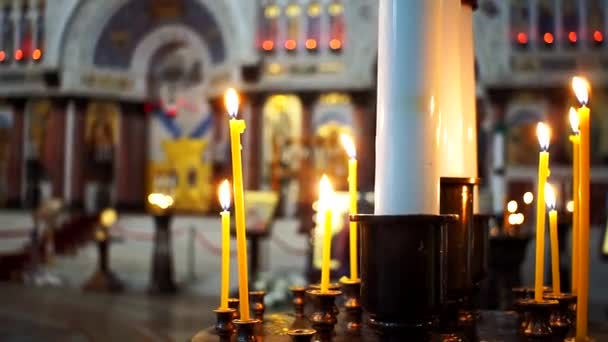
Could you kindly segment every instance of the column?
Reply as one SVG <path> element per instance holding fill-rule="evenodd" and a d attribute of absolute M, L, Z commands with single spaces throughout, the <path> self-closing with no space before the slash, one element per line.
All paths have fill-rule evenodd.
<path fill-rule="evenodd" d="M 72 190 L 73 170 L 74 148 L 74 139 L 75 117 L 75 107 L 74 100 L 69 100 L 66 111 L 65 128 L 64 153 L 64 169 L 63 194 L 64 202 L 68 207 L 72 201 Z"/>
<path fill-rule="evenodd" d="M 379 0 L 379 10 L 378 67 L 375 200 L 375 214 L 439 214 L 439 155 L 437 99 L 439 21 L 441 6 L 439 1 L 417 0 L 413 1 L 393 0 Z"/>

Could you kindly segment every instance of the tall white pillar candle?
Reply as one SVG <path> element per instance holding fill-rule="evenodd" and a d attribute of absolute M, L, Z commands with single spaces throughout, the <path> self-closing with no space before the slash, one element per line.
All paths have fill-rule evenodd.
<path fill-rule="evenodd" d="M 473 23 L 473 6 L 472 1 L 462 2 L 460 19 L 461 23 L 461 74 L 462 110 L 464 129 L 463 159 L 464 163 L 464 174 L 468 177 L 478 177 L 478 168 L 476 112 L 476 93 L 475 70 L 474 36 Z M 479 197 L 476 192 L 474 207 L 477 214 L 479 211 Z"/>
<path fill-rule="evenodd" d="M 462 102 L 461 55 L 461 0 L 443 0 L 443 7 L 441 11 L 441 32 L 440 97 L 439 108 L 441 115 L 440 127 L 441 132 L 440 177 L 471 177 L 472 175 L 465 173 L 464 145 L 466 136 Z"/>
<path fill-rule="evenodd" d="M 439 135 L 438 128 L 437 100 L 439 17 L 441 6 L 441 1 L 415 0 L 379 0 L 378 68 L 375 195 L 375 214 L 439 214 Z"/>

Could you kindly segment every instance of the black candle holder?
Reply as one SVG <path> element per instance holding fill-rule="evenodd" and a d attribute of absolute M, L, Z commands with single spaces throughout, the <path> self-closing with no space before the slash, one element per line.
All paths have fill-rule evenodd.
<path fill-rule="evenodd" d="M 264 297 L 265 299 L 265 291 L 250 291 L 249 295 L 251 303 L 253 304 L 252 307 L 254 318 L 259 320 L 263 322 L 264 318 L 265 306 Z"/>
<path fill-rule="evenodd" d="M 447 233 L 446 224 L 457 220 L 456 215 L 353 215 L 350 220 L 359 223 L 361 242 L 361 298 L 362 306 L 369 318 L 368 324 L 382 337 L 392 337 L 415 341 L 425 341 L 430 339 L 430 331 L 440 309 L 445 302 L 446 280 L 446 255 Z"/>
<path fill-rule="evenodd" d="M 316 334 L 316 330 L 312 329 L 292 329 L 287 331 L 287 333 L 291 338 L 293 342 L 308 342 L 312 341 L 313 336 Z"/>
<path fill-rule="evenodd" d="M 261 321 L 256 319 L 244 320 L 237 319 L 233 321 L 236 327 L 236 342 L 256 342 L 257 340 L 255 332 L 257 326 Z"/>
<path fill-rule="evenodd" d="M 240 319 L 239 305 L 240 301 L 238 298 L 229 298 L 228 301 L 228 307 L 235 310 L 233 314 L 233 320 Z"/>
<path fill-rule="evenodd" d="M 555 300 L 559 303 L 558 308 L 551 313 L 550 324 L 552 330 L 555 337 L 562 341 L 567 337 L 574 325 L 575 319 L 576 303 L 577 299 L 576 295 L 565 293 L 558 294 L 552 293 L 543 294 L 545 300 Z"/>
<path fill-rule="evenodd" d="M 341 291 L 343 286 L 339 283 L 329 283 L 327 288 L 331 291 Z M 315 283 L 317 284 L 309 284 L 308 288 L 309 290 L 313 290 L 320 291 L 321 287 L 320 283 Z M 340 312 L 338 305 L 334 302 L 334 312 L 336 316 L 338 316 Z M 308 290 L 306 293 L 308 294 Z"/>
<path fill-rule="evenodd" d="M 519 300 L 519 305 L 524 313 L 522 328 L 523 326 L 522 334 L 527 341 L 540 342 L 549 342 L 554 340 L 553 331 L 551 327 L 551 313 L 557 309 L 559 304 L 554 300 L 544 300 L 538 301 L 530 299 Z"/>
<path fill-rule="evenodd" d="M 304 309 L 306 301 L 305 300 L 306 292 L 306 288 L 305 287 L 295 286 L 291 286 L 290 289 L 293 295 L 293 300 L 292 302 L 294 306 L 294 310 L 295 316 L 299 318 L 304 316 Z"/>
<path fill-rule="evenodd" d="M 345 300 L 344 305 L 346 313 L 346 327 L 348 332 L 355 333 L 360 331 L 362 324 L 362 310 L 360 298 L 361 283 L 360 279 L 352 280 L 344 277 L 341 281 L 344 289 Z"/>
<path fill-rule="evenodd" d="M 334 328 L 337 322 L 337 316 L 335 310 L 334 310 L 336 298 L 342 294 L 342 291 L 328 290 L 326 293 L 319 290 L 308 290 L 306 293 L 312 297 L 314 306 L 313 311 L 309 316 L 309 320 L 312 326 L 317 332 L 317 338 L 323 341 L 330 340 L 334 332 Z"/>
<path fill-rule="evenodd" d="M 518 287 L 512 289 L 513 299 L 514 297 L 513 305 L 513 309 L 518 315 L 518 324 L 520 333 L 523 333 L 527 319 L 528 314 L 524 305 L 522 305 L 522 302 L 534 299 L 535 289 L 532 287 Z M 543 293 L 549 293 L 553 290 L 549 287 L 545 286 L 543 288 Z"/>
<path fill-rule="evenodd" d="M 219 308 L 213 311 L 216 313 L 216 319 L 215 330 L 221 341 L 230 341 L 231 336 L 235 333 L 235 326 L 233 322 L 233 317 L 235 309 L 230 308 L 224 309 Z"/>

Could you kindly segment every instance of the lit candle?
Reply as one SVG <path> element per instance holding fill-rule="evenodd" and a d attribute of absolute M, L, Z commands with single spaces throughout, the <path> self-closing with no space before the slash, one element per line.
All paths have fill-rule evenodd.
<path fill-rule="evenodd" d="M 556 198 L 553 187 L 548 182 L 545 187 L 545 196 L 546 204 L 549 209 L 549 219 L 551 247 L 552 284 L 553 292 L 558 295 L 561 294 L 559 263 L 559 247 L 558 242 L 557 221 Z"/>
<path fill-rule="evenodd" d="M 246 321 L 250 319 L 249 304 L 248 275 L 247 249 L 243 187 L 242 165 L 241 158 L 241 145 L 240 136 L 245 130 L 245 121 L 236 119 L 239 103 L 238 95 L 234 89 L 231 88 L 226 91 L 224 98 L 226 107 L 228 112 L 231 117 L 230 124 L 231 150 L 233 174 L 233 188 L 235 200 L 236 231 L 239 287 L 239 298 L 240 316 L 241 320 Z"/>
<path fill-rule="evenodd" d="M 333 194 L 332 186 L 327 176 L 323 175 L 320 182 L 319 193 L 319 200 L 318 204 L 319 208 L 318 214 L 323 214 L 323 223 L 324 228 L 323 237 L 322 263 L 321 272 L 321 292 L 325 293 L 329 291 L 330 268 L 331 250 L 332 226 L 332 214 L 331 205 Z"/>
<path fill-rule="evenodd" d="M 572 144 L 573 157 L 572 170 L 573 179 L 572 182 L 572 193 L 573 203 L 571 213 L 572 211 L 572 230 L 571 273 L 571 287 L 573 295 L 577 293 L 578 271 L 579 271 L 578 258 L 578 253 L 580 228 L 579 216 L 580 212 L 579 205 L 580 200 L 579 187 L 580 178 L 579 171 L 580 163 L 579 158 L 580 150 L 579 119 L 577 111 L 571 107 L 569 114 L 569 119 L 573 133 L 570 137 Z"/>
<path fill-rule="evenodd" d="M 224 180 L 220 186 L 218 191 L 219 199 L 223 211 L 220 212 L 222 229 L 221 234 L 221 281 L 220 304 L 220 309 L 228 309 L 229 280 L 230 264 L 230 213 L 229 209 L 230 205 L 230 185 L 228 180 Z"/>
<path fill-rule="evenodd" d="M 350 215 L 357 215 L 357 167 L 356 150 L 354 142 L 350 136 L 342 134 L 341 139 L 343 145 L 349 157 L 348 166 L 348 179 L 350 203 Z M 350 280 L 358 280 L 358 264 L 357 241 L 357 226 L 356 222 L 350 222 L 349 225 L 350 229 L 349 233 L 350 243 Z"/>
<path fill-rule="evenodd" d="M 544 267 L 545 211 L 545 200 L 544 193 L 546 180 L 549 172 L 549 154 L 547 150 L 549 146 L 550 132 L 548 126 L 541 122 L 537 126 L 537 133 L 541 149 L 539 156 L 537 199 L 537 216 L 536 227 L 537 231 L 536 238 L 536 257 L 535 280 L 535 301 L 541 301 L 543 297 Z"/>
<path fill-rule="evenodd" d="M 582 341 L 587 338 L 588 320 L 589 258 L 589 201 L 590 181 L 589 177 L 590 161 L 590 109 L 586 106 L 588 102 L 588 95 L 590 88 L 589 83 L 583 78 L 575 76 L 572 80 L 572 87 L 581 105 L 577 111 L 579 119 L 580 130 L 579 179 L 579 218 L 579 239 L 578 244 L 579 258 L 578 262 L 579 270 L 578 269 L 577 300 L 576 341 Z"/>

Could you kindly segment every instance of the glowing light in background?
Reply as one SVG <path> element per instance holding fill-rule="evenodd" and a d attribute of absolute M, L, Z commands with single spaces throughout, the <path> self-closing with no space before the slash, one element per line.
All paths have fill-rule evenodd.
<path fill-rule="evenodd" d="M 514 200 L 512 200 L 508 202 L 507 207 L 507 211 L 510 213 L 514 213 L 518 208 L 518 203 Z"/>
<path fill-rule="evenodd" d="M 533 202 L 534 196 L 532 193 L 532 192 L 527 191 L 523 196 L 523 200 L 525 204 L 531 204 Z"/>

